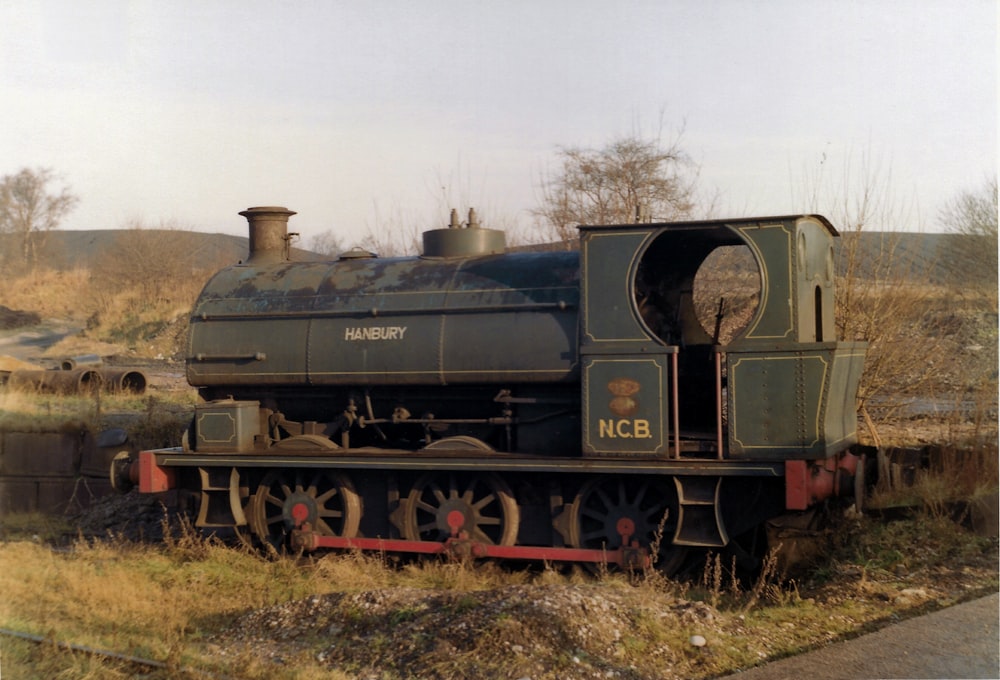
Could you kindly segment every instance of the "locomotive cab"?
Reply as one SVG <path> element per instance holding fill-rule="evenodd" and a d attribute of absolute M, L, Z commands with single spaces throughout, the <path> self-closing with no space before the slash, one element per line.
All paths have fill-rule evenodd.
<path fill-rule="evenodd" d="M 828 457 L 843 450 L 856 441 L 855 395 L 863 363 L 864 344 L 837 342 L 834 321 L 834 227 L 820 215 L 686 223 L 581 227 L 582 277 L 581 355 L 583 359 L 584 456 L 640 456 L 788 459 Z M 608 286 L 609 271 L 628 272 L 627 286 Z"/>

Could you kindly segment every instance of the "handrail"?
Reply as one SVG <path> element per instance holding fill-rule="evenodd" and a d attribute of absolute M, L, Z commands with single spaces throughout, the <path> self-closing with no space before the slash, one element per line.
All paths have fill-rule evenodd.
<path fill-rule="evenodd" d="M 715 363 L 715 375 L 716 379 L 715 384 L 716 408 L 716 434 L 717 456 L 717 460 L 723 460 L 723 442 L 722 383 L 721 360 L 722 353 L 717 345 L 714 351 Z"/>
<path fill-rule="evenodd" d="M 672 407 L 672 415 L 674 434 L 674 459 L 680 459 L 680 434 L 679 413 L 678 356 L 676 352 L 671 355 L 671 369 Z"/>

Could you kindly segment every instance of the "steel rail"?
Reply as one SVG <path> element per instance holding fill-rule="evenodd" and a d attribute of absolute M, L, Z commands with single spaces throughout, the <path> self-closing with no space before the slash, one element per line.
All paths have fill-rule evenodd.
<path fill-rule="evenodd" d="M 62 650 L 82 653 L 92 656 L 102 657 L 135 665 L 166 671 L 170 673 L 181 673 L 208 678 L 217 678 L 221 680 L 236 680 L 231 676 L 224 675 L 196 669 L 189 667 L 176 667 L 165 662 L 72 643 L 57 641 L 50 637 L 31 634 L 4 628 L 0 628 L 0 635 L 18 639 L 40 645 L 45 644 L 50 644 L 57 648 Z"/>

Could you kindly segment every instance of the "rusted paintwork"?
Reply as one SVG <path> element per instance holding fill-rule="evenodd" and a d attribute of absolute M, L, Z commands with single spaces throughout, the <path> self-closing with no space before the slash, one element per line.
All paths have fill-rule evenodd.
<path fill-rule="evenodd" d="M 579 297 L 578 254 L 562 252 L 451 259 L 352 259 L 318 263 L 284 263 L 232 266 L 213 277 L 198 299 L 192 315 L 187 373 L 190 384 L 197 386 L 240 384 L 267 385 L 362 385 L 557 382 L 577 379 L 578 371 L 576 344 Z"/>

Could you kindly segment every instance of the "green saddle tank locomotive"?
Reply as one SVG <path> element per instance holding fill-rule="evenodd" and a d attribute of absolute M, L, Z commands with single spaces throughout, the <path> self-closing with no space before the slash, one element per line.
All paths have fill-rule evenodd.
<path fill-rule="evenodd" d="M 155 494 L 173 490 L 189 502 L 199 528 L 241 530 L 267 543 L 303 549 L 340 548 L 640 565 L 655 561 L 667 571 L 676 569 L 691 548 L 753 552 L 752 541 L 767 520 L 807 509 L 832 496 L 853 494 L 862 468 L 849 449 L 856 440 L 856 393 L 865 355 L 865 344 L 837 341 L 834 320 L 834 227 L 820 215 L 580 227 L 579 243 L 570 248 L 506 250 L 503 232 L 480 227 L 472 210 L 467 223 L 427 231 L 420 257 L 383 258 L 355 249 L 332 261 L 291 262 L 286 208 L 262 207 L 242 211 L 250 226 L 250 257 L 217 273 L 206 285 L 191 313 L 186 375 L 201 396 L 182 446 L 118 458 L 111 473 L 117 487 Z M 738 308 L 723 296 L 707 317 L 695 294 L 706 269 L 709 277 L 752 280 L 755 290 Z M 739 245 L 751 266 L 723 272 L 712 254 Z M 733 333 L 720 332 L 734 314 L 743 322 Z"/>

